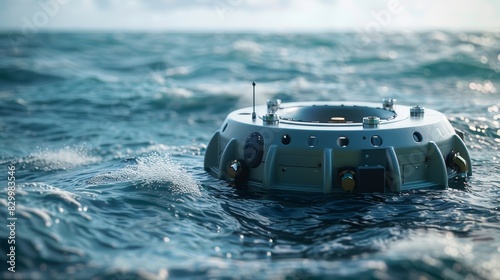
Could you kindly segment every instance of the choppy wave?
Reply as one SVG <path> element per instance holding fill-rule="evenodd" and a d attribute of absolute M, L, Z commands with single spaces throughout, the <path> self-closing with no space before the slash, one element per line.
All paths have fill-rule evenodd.
<path fill-rule="evenodd" d="M 187 172 L 180 164 L 175 163 L 167 154 L 153 153 L 148 155 L 134 159 L 135 165 L 127 165 L 120 169 L 97 175 L 86 182 L 90 185 L 96 185 L 111 184 L 125 182 L 136 183 L 143 187 L 148 187 L 161 188 L 166 187 L 170 189 L 173 194 L 182 194 L 184 193 L 196 195 L 200 195 L 200 186 L 188 171 Z"/>
<path fill-rule="evenodd" d="M 0 125 L 0 165 L 15 165 L 17 214 L 19 227 L 17 234 L 18 277 L 27 279 L 110 278 L 120 279 L 207 278 L 256 278 L 281 279 L 324 278 L 372 279 L 410 278 L 491 279 L 500 278 L 498 266 L 499 237 L 500 159 L 500 95 L 500 33 L 459 33 L 447 32 L 397 33 L 381 33 L 365 42 L 353 33 L 286 34 L 196 34 L 150 33 L 116 34 L 40 33 L 12 50 L 8 35 L 0 35 Z M 285 101 L 335 100 L 374 101 L 391 97 L 406 105 L 418 104 L 444 112 L 454 127 L 467 133 L 465 139 L 472 156 L 474 175 L 466 184 L 455 185 L 446 190 L 424 190 L 400 194 L 348 195 L 315 195 L 263 192 L 243 186 L 232 186 L 208 175 L 202 167 L 206 145 L 231 110 L 252 105 L 252 81 L 256 81 L 256 104 L 264 104 L 268 98 L 280 98 Z M 0 199 L 0 216 L 7 217 L 7 193 L 3 188 Z M 0 234 L 0 253 L 8 251 L 6 235 Z M 2 271 L 0 277 L 7 279 L 13 276 Z"/>
<path fill-rule="evenodd" d="M 0 81 L 4 84 L 3 88 L 7 84 L 15 85 L 18 84 L 22 84 L 26 85 L 26 84 L 49 83 L 65 79 L 62 77 L 46 73 L 40 70 L 36 70 L 32 69 L 29 70 L 25 69 L 0 68 Z"/>
<path fill-rule="evenodd" d="M 486 66 L 476 64 L 461 62 L 454 62 L 445 60 L 422 65 L 415 72 L 423 74 L 430 77 L 449 77 L 447 76 L 456 77 L 475 77 L 480 76 L 487 77 L 491 75 L 495 74 L 495 70 L 492 69 Z"/>
<path fill-rule="evenodd" d="M 99 157 L 92 156 L 88 147 L 84 145 L 74 145 L 56 149 L 52 148 L 39 148 L 28 156 L 19 161 L 20 164 L 25 165 L 32 166 L 34 169 L 47 171 L 62 170 L 73 168 L 84 165 L 88 165 L 94 163 L 99 162 Z"/>

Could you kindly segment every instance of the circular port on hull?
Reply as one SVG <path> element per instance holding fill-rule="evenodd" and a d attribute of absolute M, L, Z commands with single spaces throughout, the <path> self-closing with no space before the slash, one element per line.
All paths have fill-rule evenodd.
<path fill-rule="evenodd" d="M 247 165 L 252 168 L 258 167 L 262 161 L 264 149 L 264 141 L 262 135 L 256 132 L 254 132 L 246 139 L 244 149 L 244 158 Z"/>

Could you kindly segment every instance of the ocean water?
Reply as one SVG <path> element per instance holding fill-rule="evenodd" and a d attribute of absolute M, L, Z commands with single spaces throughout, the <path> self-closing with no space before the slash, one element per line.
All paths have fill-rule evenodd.
<path fill-rule="evenodd" d="M 0 216 L 6 225 L 0 226 L 0 278 L 7 279 L 221 279 L 323 279 L 500 279 L 500 33 L 466 33 L 424 32 L 363 35 L 348 33 L 284 34 L 277 33 L 231 34 L 130 33 L 38 33 L 22 40 L 21 34 L 0 34 Z M 243 186 L 231 186 L 208 175 L 203 169 L 203 158 L 208 141 L 230 111 L 251 104 L 251 81 L 257 82 L 257 104 L 263 104 L 267 98 L 276 97 L 284 101 L 341 100 L 378 102 L 383 98 L 397 98 L 400 104 L 425 106 L 445 113 L 454 127 L 464 131 L 473 162 L 473 177 L 466 183 L 455 184 L 446 189 L 419 190 L 414 192 L 359 195 L 344 194 L 312 195 L 263 192 Z M 8 168 L 13 166 L 16 185 L 15 274 L 7 270 L 10 251 L 8 221 Z"/>

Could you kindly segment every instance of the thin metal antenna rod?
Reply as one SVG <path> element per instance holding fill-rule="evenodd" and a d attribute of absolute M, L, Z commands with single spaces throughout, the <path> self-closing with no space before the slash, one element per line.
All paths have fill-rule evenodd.
<path fill-rule="evenodd" d="M 256 83 L 254 82 L 252 83 L 253 87 L 253 105 L 252 120 L 255 121 L 256 119 L 255 104 L 255 89 Z"/>

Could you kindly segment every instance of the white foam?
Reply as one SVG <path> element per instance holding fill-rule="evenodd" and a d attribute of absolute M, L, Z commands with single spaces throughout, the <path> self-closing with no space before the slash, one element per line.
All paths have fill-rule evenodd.
<path fill-rule="evenodd" d="M 162 99 L 167 97 L 170 98 L 174 97 L 183 98 L 188 98 L 192 97 L 194 93 L 192 91 L 185 88 L 174 86 L 176 87 L 162 87 L 158 90 L 154 96 L 156 100 Z"/>
<path fill-rule="evenodd" d="M 40 201 L 44 201 L 47 196 L 55 197 L 59 201 L 63 201 L 75 207 L 74 208 L 70 207 L 66 208 L 67 210 L 75 209 L 79 209 L 83 206 L 77 199 L 80 197 L 69 191 L 61 189 L 45 183 L 39 182 L 33 182 L 31 183 L 27 183 L 20 185 L 16 190 L 16 194 L 21 194 L 21 190 L 23 195 L 34 195 Z M 38 205 L 35 206 L 33 203 L 16 205 L 16 214 L 24 217 L 30 220 L 34 215 L 42 219 L 45 226 L 49 227 L 53 225 L 53 218 L 55 213 Z M 90 220 L 91 218 L 84 213 L 78 212 L 83 218 Z M 65 208 L 59 207 L 58 206 L 59 213 L 65 213 Z M 5 203 L 1 198 L 0 200 L 0 206 Z M 87 209 L 86 205 L 84 208 Z"/>
<path fill-rule="evenodd" d="M 20 205 L 15 209 L 22 215 L 22 212 L 26 212 L 23 216 L 26 216 L 26 213 L 29 213 L 33 214 L 41 218 L 44 222 L 45 226 L 50 227 L 52 224 L 52 218 L 49 211 L 45 209 L 37 208 L 32 208 L 21 205 Z"/>
<path fill-rule="evenodd" d="M 245 40 L 239 40 L 233 43 L 233 48 L 238 51 L 244 52 L 252 54 L 258 54 L 262 53 L 262 46 L 257 43 L 253 41 Z"/>
<path fill-rule="evenodd" d="M 169 76 L 182 75 L 186 75 L 190 73 L 191 72 L 189 68 L 185 66 L 178 66 L 180 67 L 168 68 L 166 71 L 166 75 Z"/>
<path fill-rule="evenodd" d="M 23 161 L 29 164 L 34 165 L 36 169 L 40 169 L 48 171 L 66 169 L 98 162 L 100 158 L 89 155 L 89 148 L 82 145 L 76 145 L 74 146 L 68 146 L 58 149 L 51 149 L 49 148 L 39 149 L 32 153 Z"/>
<path fill-rule="evenodd" d="M 67 202 L 71 204 L 73 204 L 78 207 L 81 207 L 81 204 L 76 199 L 72 197 L 73 194 L 69 192 L 56 188 L 49 190 L 46 192 L 51 195 L 59 197 Z"/>
<path fill-rule="evenodd" d="M 72 193 L 72 192 L 68 191 L 49 185 L 50 184 L 40 183 L 35 182 L 33 183 L 27 183 L 21 186 L 24 188 L 33 188 L 37 191 L 41 193 L 60 198 L 61 199 L 70 204 L 72 204 L 76 206 L 77 207 L 81 207 L 81 203 L 76 200 L 79 196 Z"/>
<path fill-rule="evenodd" d="M 173 146 L 169 146 L 162 144 L 151 144 L 151 145 L 136 150 L 128 149 L 130 148 L 120 150 L 116 152 L 114 158 L 119 159 L 130 158 L 140 156 L 146 154 L 150 154 L 155 152 L 158 153 L 166 154 L 174 156 L 183 155 L 201 155 L 204 150 L 206 150 L 206 144 L 189 145 Z"/>
<path fill-rule="evenodd" d="M 183 166 L 172 161 L 168 154 L 152 153 L 151 154 L 137 158 L 137 164 L 133 165 L 128 165 L 121 169 L 97 175 L 89 180 L 87 184 L 92 185 L 112 184 L 120 182 L 138 182 L 140 185 L 148 187 L 159 187 L 166 186 L 175 194 L 189 194 L 200 195 L 200 187 L 197 181 L 193 178 L 191 174 L 187 172 Z"/>

